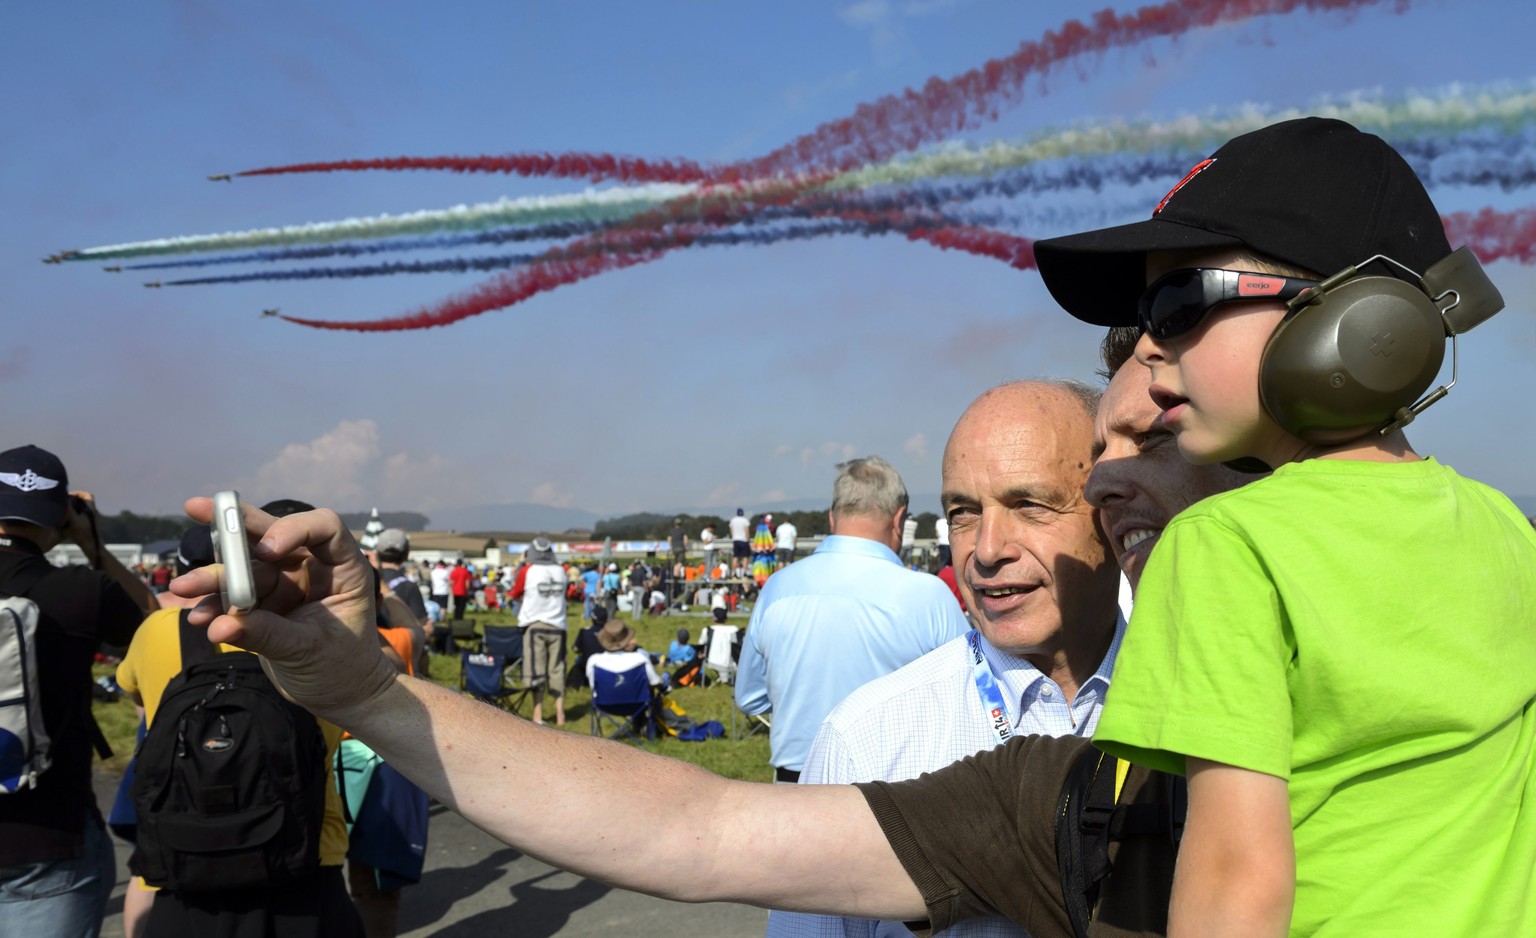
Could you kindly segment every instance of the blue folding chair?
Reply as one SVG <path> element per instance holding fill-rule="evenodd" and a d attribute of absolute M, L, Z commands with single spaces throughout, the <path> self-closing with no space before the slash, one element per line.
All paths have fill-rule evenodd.
<path fill-rule="evenodd" d="M 608 736 L 613 739 L 630 738 L 643 745 L 656 737 L 656 725 L 652 702 L 652 690 L 644 664 L 638 664 L 627 670 L 619 672 L 593 668 L 593 694 L 589 707 L 591 718 L 591 735 L 598 735 L 603 732 L 605 722 L 614 729 Z"/>

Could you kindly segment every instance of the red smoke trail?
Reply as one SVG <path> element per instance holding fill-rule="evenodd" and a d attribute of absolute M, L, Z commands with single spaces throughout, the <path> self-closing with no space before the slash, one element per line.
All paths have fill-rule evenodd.
<path fill-rule="evenodd" d="M 1507 258 L 1525 264 L 1536 262 L 1536 207 L 1528 207 L 1508 212 L 1499 212 L 1489 207 L 1476 212 L 1457 212 L 1443 217 L 1448 239 L 1452 246 L 1468 245 L 1484 264 Z"/>
<path fill-rule="evenodd" d="M 1240 22 L 1254 17 L 1286 15 L 1299 9 L 1314 12 L 1352 12 L 1385 0 L 1171 0 L 1122 15 L 1106 9 L 1093 15 L 1091 24 L 1072 19 L 1037 40 L 1026 41 L 1014 52 L 947 80 L 932 76 L 920 90 L 911 89 L 858 106 L 852 116 L 829 122 L 760 158 L 711 169 L 688 159 L 647 160 L 604 153 L 520 154 L 497 157 L 412 157 L 308 163 L 246 171 L 239 176 L 331 171 L 436 169 L 629 182 L 732 182 L 808 172 L 839 172 L 882 160 L 996 119 L 1001 111 L 1018 103 L 1031 76 L 1043 77 L 1069 59 L 1138 44 L 1154 38 L 1176 36 L 1193 29 Z M 1396 13 L 1406 10 L 1409 0 L 1393 0 Z"/>
<path fill-rule="evenodd" d="M 516 273 L 496 277 L 467 294 L 446 301 L 433 308 L 398 317 L 367 321 L 331 321 L 282 316 L 288 322 L 319 329 L 364 332 L 383 332 L 421 329 L 449 324 L 488 311 L 516 304 L 539 294 L 604 273 L 661 258 L 663 251 L 649 254 L 617 254 L 597 255 L 569 260 L 550 260 Z"/>
<path fill-rule="evenodd" d="M 1036 40 L 1024 42 L 1015 52 L 950 79 L 931 78 L 920 91 L 911 89 L 859 106 L 853 116 L 826 124 L 765 156 L 727 169 L 718 178 L 752 178 L 807 170 L 841 171 L 883 159 L 995 119 L 1002 108 L 1016 104 L 1031 75 L 1045 76 L 1053 67 L 1071 58 L 1137 44 L 1153 38 L 1179 35 L 1192 29 L 1239 22 L 1259 15 L 1283 15 L 1301 8 L 1310 11 L 1352 11 L 1383 0 L 1172 0 L 1121 15 L 1106 9 L 1093 15 L 1091 26 L 1074 19 Z M 1407 0 L 1394 0 L 1397 13 L 1407 9 Z"/>
<path fill-rule="evenodd" d="M 242 177 L 305 173 L 377 170 L 395 171 L 410 170 L 446 170 L 462 173 L 502 173 L 530 177 L 583 178 L 594 182 L 608 180 L 635 182 L 663 180 L 680 183 L 698 182 L 706 179 L 707 171 L 695 161 L 680 159 L 649 160 L 603 153 L 579 153 L 547 154 L 459 157 L 403 157 L 290 164 L 243 171 L 235 174 Z"/>

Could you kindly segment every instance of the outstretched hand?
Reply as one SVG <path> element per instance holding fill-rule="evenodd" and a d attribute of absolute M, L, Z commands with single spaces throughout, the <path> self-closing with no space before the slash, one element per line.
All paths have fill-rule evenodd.
<path fill-rule="evenodd" d="M 253 507 L 242 506 L 246 529 L 253 542 L 252 555 L 258 601 L 256 609 L 242 616 L 223 615 L 218 601 L 220 567 L 202 567 L 172 581 L 171 591 L 185 597 L 208 596 L 189 616 L 193 625 L 206 625 L 210 641 L 229 643 L 264 656 L 269 672 L 288 696 L 311 711 L 343 721 L 346 710 L 365 705 L 392 683 L 396 674 L 379 652 L 374 615 L 374 597 L 370 570 L 351 534 L 333 511 L 321 509 L 277 519 Z M 185 503 L 186 514 L 201 523 L 212 520 L 212 499 L 195 497 Z"/>

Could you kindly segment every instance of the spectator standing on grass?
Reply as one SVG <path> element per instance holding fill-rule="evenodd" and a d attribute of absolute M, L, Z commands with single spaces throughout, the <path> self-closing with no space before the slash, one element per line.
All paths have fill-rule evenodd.
<path fill-rule="evenodd" d="M 779 524 L 775 532 L 777 557 L 776 566 L 781 569 L 794 561 L 797 543 L 797 530 L 795 525 L 787 519 Z"/>
<path fill-rule="evenodd" d="M 941 568 L 951 566 L 951 550 L 949 528 L 949 523 L 946 517 L 942 514 L 935 520 L 935 534 L 937 549 L 937 565 Z"/>
<path fill-rule="evenodd" d="M 518 624 L 524 628 L 524 680 L 533 690 L 533 723 L 544 724 L 543 701 L 546 692 L 553 698 L 556 726 L 565 725 L 564 693 L 567 620 L 565 571 L 556 560 L 553 545 L 541 536 L 530 544 L 527 558 L 529 566 L 519 586 L 514 586 L 514 599 L 521 599 Z"/>
<path fill-rule="evenodd" d="M 456 560 L 454 566 L 449 572 L 449 581 L 453 604 L 453 619 L 462 620 L 470 599 L 470 584 L 473 576 L 461 558 Z"/>
<path fill-rule="evenodd" d="M 603 605 L 606 609 L 610 618 L 617 614 L 618 608 L 618 597 L 621 590 L 621 579 L 617 562 L 610 562 L 600 581 L 600 587 Z"/>
<path fill-rule="evenodd" d="M 451 579 L 449 570 L 443 560 L 439 558 L 433 566 L 429 574 L 430 588 L 431 597 L 446 614 L 450 611 Z"/>
<path fill-rule="evenodd" d="M 381 580 L 386 588 L 401 601 L 411 614 L 413 621 L 405 624 L 412 631 L 414 646 L 418 653 L 417 659 L 413 664 L 413 673 L 425 673 L 427 666 L 427 650 L 432 634 L 431 620 L 419 588 L 401 568 L 409 557 L 410 541 L 405 532 L 397 528 L 389 528 L 380 533 L 375 546 Z"/>
<path fill-rule="evenodd" d="M 706 523 L 699 536 L 703 558 L 703 565 L 706 578 L 713 578 L 716 564 L 717 550 L 715 544 L 716 536 L 712 525 Z"/>
<path fill-rule="evenodd" d="M 115 878 L 113 845 L 104 828 L 91 783 L 92 742 L 99 734 L 91 713 L 91 663 L 99 644 L 127 645 L 145 614 L 157 605 L 150 589 L 105 549 L 98 535 L 95 506 L 88 492 L 69 493 L 66 469 L 55 455 L 32 445 L 0 452 L 0 591 L 34 600 L 39 610 L 35 646 L 42 726 L 51 740 L 51 765 L 36 776 L 35 785 L 0 795 L 0 935 L 90 938 L 98 934 Z M 52 567 L 44 554 L 65 541 L 82 549 L 88 566 Z"/>
<path fill-rule="evenodd" d="M 589 620 L 593 617 L 593 610 L 597 602 L 601 576 L 595 563 L 588 562 L 580 575 L 583 594 L 583 617 Z"/>
<path fill-rule="evenodd" d="M 682 519 L 679 517 L 674 519 L 673 526 L 669 533 L 669 566 L 675 571 L 685 563 L 688 544 L 686 532 L 682 525 Z"/>
<path fill-rule="evenodd" d="M 741 650 L 735 693 L 736 704 L 747 714 L 773 713 L 769 756 L 778 781 L 796 781 L 820 722 L 849 692 L 966 633 L 968 626 L 953 596 L 936 578 L 904 570 L 896 554 L 908 508 L 908 493 L 897 471 L 885 460 L 872 456 L 841 463 L 829 516 L 831 533 L 812 554 L 769 579 L 753 609 Z"/>
<path fill-rule="evenodd" d="M 914 565 L 915 542 L 918 525 L 915 518 L 908 515 L 902 525 L 900 539 L 900 553 L 903 563 L 910 568 Z"/>
<path fill-rule="evenodd" d="M 732 575 L 741 576 L 741 571 L 751 563 L 751 532 L 750 521 L 742 508 L 738 507 L 735 514 L 728 523 L 732 545 Z"/>

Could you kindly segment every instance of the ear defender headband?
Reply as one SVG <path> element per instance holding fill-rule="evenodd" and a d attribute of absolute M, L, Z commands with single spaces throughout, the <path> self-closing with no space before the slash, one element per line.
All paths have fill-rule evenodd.
<path fill-rule="evenodd" d="M 1505 306 L 1502 297 L 1470 250 L 1464 246 L 1419 274 L 1385 255 L 1376 255 L 1329 277 L 1287 302 L 1288 313 L 1268 340 L 1260 362 L 1260 399 L 1266 411 L 1287 432 L 1310 443 L 1339 444 L 1376 432 L 1383 436 L 1410 423 L 1418 414 L 1445 397 L 1456 381 L 1456 337 L 1487 320 Z M 1390 276 L 1361 276 L 1360 269 L 1380 260 L 1412 275 L 1418 286 Z M 1446 337 L 1451 339 L 1453 370 L 1449 383 L 1420 398 L 1442 368 Z"/>

